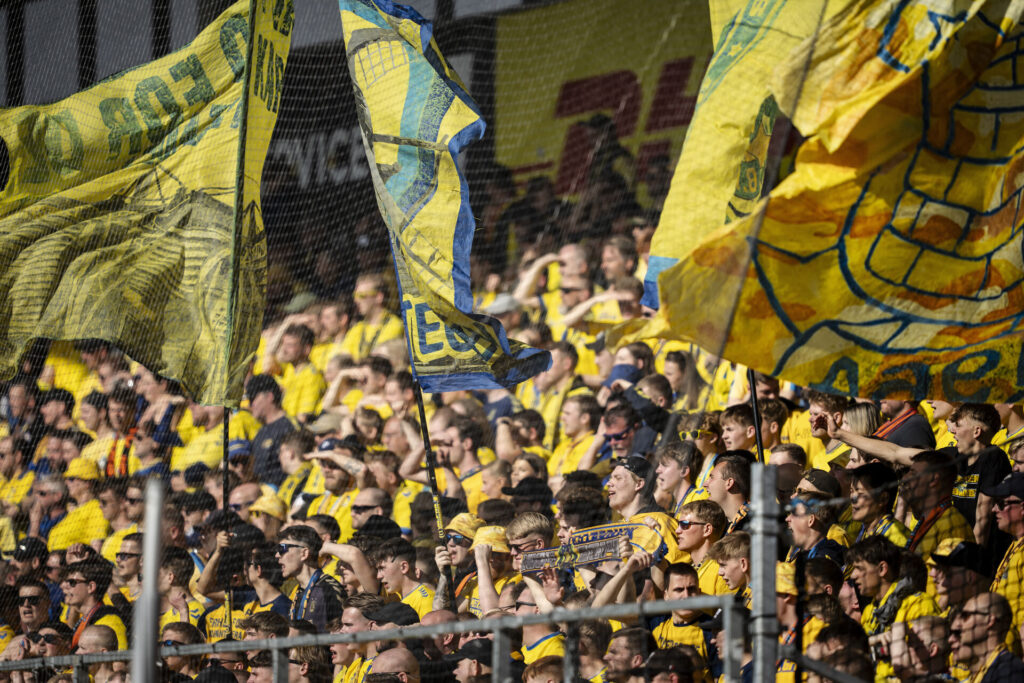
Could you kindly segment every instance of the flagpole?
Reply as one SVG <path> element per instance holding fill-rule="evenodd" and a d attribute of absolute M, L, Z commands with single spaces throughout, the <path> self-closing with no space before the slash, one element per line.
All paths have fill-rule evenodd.
<path fill-rule="evenodd" d="M 436 471 L 437 464 L 435 455 L 431 445 L 424 403 L 419 380 L 414 378 L 413 387 L 420 418 L 420 428 L 424 444 L 426 468 L 434 509 L 438 542 L 441 547 L 445 547 L 445 536 L 440 494 L 437 482 Z M 448 602 L 453 608 L 457 607 L 455 603 L 455 567 L 449 564 L 447 580 Z"/>
<path fill-rule="evenodd" d="M 758 462 L 767 464 L 764 455 L 761 428 L 761 422 L 756 394 L 755 373 L 754 368 L 747 367 L 747 374 L 750 396 L 750 400 L 753 413 L 753 419 L 755 431 L 756 453 Z"/>
<path fill-rule="evenodd" d="M 227 406 L 223 407 L 222 435 L 223 445 L 222 468 L 222 508 L 226 515 L 229 510 L 228 502 L 230 485 L 229 470 L 229 428 L 230 410 Z M 225 588 L 225 605 L 227 629 L 229 636 L 233 637 L 232 610 L 232 588 L 230 584 Z"/>

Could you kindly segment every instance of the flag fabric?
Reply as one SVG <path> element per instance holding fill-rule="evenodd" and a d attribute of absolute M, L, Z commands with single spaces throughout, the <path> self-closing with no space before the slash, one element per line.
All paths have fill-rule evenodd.
<path fill-rule="evenodd" d="M 477 108 L 437 48 L 430 25 L 412 9 L 383 0 L 339 0 L 349 69 L 354 85 L 361 130 L 379 206 L 390 236 L 413 369 L 424 391 L 509 387 L 547 368 L 550 354 L 508 339 L 499 321 L 473 312 L 469 274 L 470 252 L 475 224 L 470 209 L 467 184 L 457 165 L 461 149 L 483 135 L 484 123 Z"/>
<path fill-rule="evenodd" d="M 804 43 L 775 70 L 771 88 L 778 102 L 796 102 L 787 113 L 806 140 L 797 152 L 795 169 L 759 207 L 763 220 L 754 215 L 720 227 L 660 277 L 660 324 L 674 334 L 704 344 L 725 340 L 724 357 L 820 390 L 872 397 L 942 398 L 950 401 L 1017 402 L 1024 398 L 1024 345 L 1020 327 L 1024 309 L 1021 188 L 1024 184 L 1024 73 L 1017 67 L 1022 3 L 943 1 L 852 3 L 824 24 L 817 40 Z"/>
<path fill-rule="evenodd" d="M 24 106 L 0 112 L 0 133 L 10 155 L 9 176 L 0 197 L 0 372 L 9 377 L 33 340 L 102 339 L 113 343 L 154 372 L 180 381 L 187 392 L 204 404 L 232 405 L 240 399 L 247 361 L 255 352 L 262 323 L 267 256 L 258 194 L 263 162 L 279 106 L 294 14 L 291 0 L 252 3 L 244 0 L 233 5 L 184 48 L 154 62 L 118 74 L 66 99 L 46 106 Z"/>
<path fill-rule="evenodd" d="M 823 20 L 845 3 L 835 0 L 823 4 L 820 0 L 711 0 L 709 7 L 715 50 L 700 88 L 695 110 L 651 246 L 642 304 L 654 308 L 659 306 L 657 276 L 689 253 L 705 236 L 724 223 L 750 214 L 762 195 L 770 141 L 779 107 L 769 88 L 773 65 L 816 31 Z"/>

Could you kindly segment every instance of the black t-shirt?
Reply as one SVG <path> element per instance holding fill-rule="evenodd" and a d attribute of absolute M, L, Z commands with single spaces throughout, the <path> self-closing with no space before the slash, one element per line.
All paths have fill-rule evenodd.
<path fill-rule="evenodd" d="M 285 476 L 279 462 L 278 453 L 281 441 L 289 434 L 296 430 L 290 419 L 286 415 L 274 421 L 263 426 L 257 433 L 252 442 L 254 473 L 259 481 L 277 486 L 284 480 Z"/>
<path fill-rule="evenodd" d="M 887 441 L 905 447 L 911 448 L 934 449 L 936 445 L 934 433 L 927 419 L 922 414 L 913 414 L 890 433 L 882 438 Z"/>
<path fill-rule="evenodd" d="M 989 446 L 979 453 L 973 464 L 968 465 L 968 457 L 958 451 L 956 445 L 941 449 L 943 453 L 948 453 L 957 461 L 958 477 L 953 490 L 953 504 L 973 527 L 976 521 L 977 497 L 978 490 L 998 484 L 1011 470 L 1007 457 L 1001 449 L 995 446 Z"/>

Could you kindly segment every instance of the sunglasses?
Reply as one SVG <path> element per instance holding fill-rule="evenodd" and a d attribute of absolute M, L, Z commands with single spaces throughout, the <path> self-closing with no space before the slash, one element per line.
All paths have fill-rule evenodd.
<path fill-rule="evenodd" d="M 320 467 L 326 470 L 339 470 L 342 468 L 338 464 L 331 460 L 327 459 L 319 459 Z"/>
<path fill-rule="evenodd" d="M 677 522 L 678 527 L 683 530 L 687 530 L 692 527 L 701 525 L 700 522 L 686 520 L 682 520 Z"/>
<path fill-rule="evenodd" d="M 238 512 L 245 508 L 247 508 L 255 502 L 255 498 L 254 500 L 242 503 L 229 504 L 229 508 L 233 511 Z"/>
<path fill-rule="evenodd" d="M 509 547 L 512 554 L 521 554 L 526 552 L 527 547 L 537 544 L 539 540 L 534 540 L 532 541 L 527 541 L 516 544 L 509 543 Z"/>
<path fill-rule="evenodd" d="M 696 440 L 700 438 L 709 436 L 711 433 L 705 430 L 699 429 L 694 430 L 690 430 L 684 433 L 691 439 Z"/>
<path fill-rule="evenodd" d="M 129 559 L 137 557 L 141 557 L 142 553 L 137 553 L 121 551 L 115 554 L 116 560 L 120 561 Z"/>
<path fill-rule="evenodd" d="M 624 439 L 632 430 L 632 428 L 628 427 L 626 429 L 620 432 L 616 433 L 606 433 L 605 436 L 606 440 L 611 441 L 618 441 Z"/>
<path fill-rule="evenodd" d="M 1015 506 L 1019 505 L 1024 504 L 1024 500 L 1010 499 L 995 499 L 992 504 L 994 508 L 1000 509 L 1004 509 Z"/>
<path fill-rule="evenodd" d="M 245 663 L 245 660 L 227 660 L 216 658 L 209 658 L 203 664 L 203 668 L 219 667 L 228 668 L 231 666 L 241 663 Z"/>
<path fill-rule="evenodd" d="M 44 642 L 51 645 L 56 644 L 61 640 L 60 636 L 52 633 L 42 634 L 36 631 L 27 633 L 25 637 L 30 641 L 37 644 L 40 642 Z"/>
<path fill-rule="evenodd" d="M 158 644 L 165 647 L 180 646 L 186 644 L 180 641 L 172 640 L 163 640 Z"/>
<path fill-rule="evenodd" d="M 306 546 L 300 544 L 280 543 L 277 547 L 276 554 L 280 555 L 284 555 L 288 553 L 292 548 L 306 548 Z"/>
<path fill-rule="evenodd" d="M 85 579 L 65 578 L 63 583 L 67 583 L 71 588 L 73 588 L 80 584 L 85 584 L 89 582 Z"/>
<path fill-rule="evenodd" d="M 451 543 L 464 547 L 469 547 L 472 543 L 472 539 L 457 533 L 447 533 L 445 536 L 445 540 L 446 544 Z"/>
<path fill-rule="evenodd" d="M 378 291 L 374 290 L 370 291 L 356 292 L 352 295 L 355 300 L 363 300 L 372 298 L 378 295 Z"/>
<path fill-rule="evenodd" d="M 363 514 L 370 511 L 375 509 L 380 506 L 374 505 L 354 505 L 350 507 L 353 514 Z"/>
<path fill-rule="evenodd" d="M 128 504 L 135 505 L 143 503 L 144 499 L 140 497 L 126 497 L 125 500 Z"/>
<path fill-rule="evenodd" d="M 34 606 L 39 604 L 42 600 L 44 596 L 36 595 L 32 595 L 30 596 L 19 596 L 17 600 L 18 606 Z"/>

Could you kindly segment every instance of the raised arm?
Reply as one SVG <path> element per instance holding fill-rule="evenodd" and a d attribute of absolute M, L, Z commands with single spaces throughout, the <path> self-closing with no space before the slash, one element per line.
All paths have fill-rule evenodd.
<path fill-rule="evenodd" d="M 522 305 L 534 308 L 538 307 L 539 303 L 535 294 L 536 286 L 540 275 L 548 266 L 559 261 L 557 254 L 550 253 L 537 258 L 520 277 L 517 285 L 512 294 L 515 299 Z"/>
<path fill-rule="evenodd" d="M 882 439 L 866 436 L 838 427 L 831 416 L 827 415 L 818 419 L 827 419 L 828 431 L 829 436 L 842 442 L 863 453 L 886 461 L 895 464 L 909 467 L 912 463 L 912 458 L 924 449 L 904 447 Z"/>

